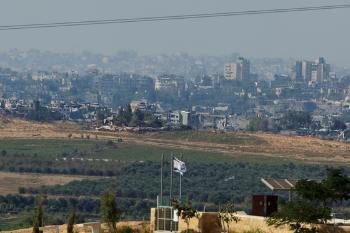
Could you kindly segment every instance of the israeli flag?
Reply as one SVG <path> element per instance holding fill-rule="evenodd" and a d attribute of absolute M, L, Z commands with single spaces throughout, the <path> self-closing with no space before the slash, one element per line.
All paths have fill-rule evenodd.
<path fill-rule="evenodd" d="M 173 163 L 174 172 L 180 173 L 183 177 L 183 175 L 187 170 L 184 162 L 180 160 L 175 157 L 174 156 Z"/>

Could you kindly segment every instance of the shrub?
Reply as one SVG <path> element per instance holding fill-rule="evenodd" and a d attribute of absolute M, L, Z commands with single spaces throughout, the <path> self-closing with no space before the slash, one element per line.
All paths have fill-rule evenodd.
<path fill-rule="evenodd" d="M 7 155 L 7 151 L 6 150 L 2 150 L 1 153 L 2 156 L 6 156 Z"/>
<path fill-rule="evenodd" d="M 115 143 L 111 140 L 108 140 L 106 143 L 107 146 L 113 146 L 114 144 Z"/>

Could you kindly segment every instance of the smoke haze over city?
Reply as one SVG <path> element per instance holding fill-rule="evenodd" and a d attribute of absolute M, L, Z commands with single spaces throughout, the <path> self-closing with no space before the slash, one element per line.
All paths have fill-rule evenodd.
<path fill-rule="evenodd" d="M 17 48 L 23 50 L 35 49 L 59 52 L 75 52 L 88 51 L 97 53 L 110 54 L 120 50 L 133 50 L 143 54 L 155 54 L 183 52 L 196 55 L 219 55 L 237 52 L 247 57 L 274 57 L 304 59 L 312 59 L 319 56 L 324 56 L 340 66 L 349 66 L 347 57 L 350 51 L 348 42 L 350 35 L 348 29 L 349 15 L 347 9 L 340 9 L 335 11 L 309 12 L 294 12 L 282 14 L 273 14 L 188 20 L 102 25 L 44 29 L 33 29 L 17 31 L 0 31 L 1 40 L 0 47 L 1 51 Z M 70 1 L 66 0 L 58 1 L 35 0 L 37 1 L 3 0 L 0 12 L 0 19 L 1 25 L 5 25 L 103 19 L 142 17 L 221 12 L 299 7 L 330 4 L 329 1 L 302 0 L 288 1 L 269 0 L 265 1 L 247 0 L 239 0 L 235 1 L 223 0 L 219 2 L 206 0 L 196 1 L 163 1 L 159 0 L 141 1 L 102 1 L 82 0 Z M 343 1 L 332 1 L 331 4 L 343 4 L 348 3 Z"/>

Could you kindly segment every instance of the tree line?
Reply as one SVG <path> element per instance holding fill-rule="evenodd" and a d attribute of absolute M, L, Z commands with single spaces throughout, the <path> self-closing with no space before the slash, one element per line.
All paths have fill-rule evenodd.
<path fill-rule="evenodd" d="M 109 190 L 104 192 L 100 199 L 100 209 L 101 223 L 106 223 L 108 227 L 108 233 L 118 233 L 117 227 L 117 223 L 120 219 L 122 211 L 118 208 L 115 195 L 116 194 Z M 44 226 L 44 216 L 43 199 L 39 196 L 36 201 L 36 205 L 35 212 L 33 220 L 33 233 L 43 233 L 39 228 Z M 66 221 L 67 225 L 67 233 L 74 233 L 74 227 L 76 220 L 76 207 L 72 206 L 70 212 Z M 129 229 L 133 232 L 136 230 Z"/>
<path fill-rule="evenodd" d="M 25 224 L 31 224 L 33 227 L 33 233 L 42 233 L 39 228 L 45 225 L 60 225 L 66 223 L 68 232 L 71 232 L 75 223 L 81 223 L 86 221 L 86 219 L 100 219 L 100 221 L 109 225 L 109 232 L 116 232 L 116 228 L 115 224 L 122 219 L 132 219 L 134 220 L 141 219 L 137 216 L 142 216 L 146 217 L 149 212 L 151 207 L 155 206 L 155 203 L 145 200 L 143 204 L 138 202 L 134 200 L 118 199 L 118 203 L 116 197 L 116 193 L 109 189 L 104 191 L 100 197 L 95 199 L 87 198 L 60 198 L 56 199 L 48 198 L 42 195 L 34 196 L 26 196 L 14 195 L 0 196 L 0 213 L 16 213 L 22 208 L 26 208 L 27 212 L 32 214 L 32 218 L 27 219 Z M 141 207 L 142 204 L 146 208 L 140 208 L 139 212 L 135 213 L 129 210 L 130 206 Z M 147 213 L 141 212 L 147 209 Z M 25 225 L 21 227 L 27 227 Z M 33 209 L 35 210 L 33 214 Z"/>
<path fill-rule="evenodd" d="M 262 193 L 266 193 L 269 191 L 261 183 L 259 177 L 272 178 L 285 178 L 287 177 L 296 179 L 309 178 L 319 179 L 325 175 L 325 166 L 319 165 L 302 165 L 290 163 L 273 165 L 265 164 L 245 163 L 241 162 L 235 163 L 193 163 L 188 164 L 188 171 L 182 180 L 183 190 L 183 194 L 196 203 L 206 203 L 214 208 L 223 203 L 230 201 L 241 204 L 247 203 L 247 198 L 253 194 Z M 143 163 L 135 163 L 126 165 L 120 169 L 117 176 L 106 179 L 74 181 L 64 185 L 44 186 L 36 188 L 32 187 L 23 187 L 19 188 L 19 192 L 23 194 L 32 194 L 82 196 L 86 195 L 95 196 L 99 196 L 107 187 L 112 187 L 119 197 L 126 198 L 146 199 L 155 200 L 159 192 L 160 163 L 147 161 Z M 164 190 L 166 196 L 169 191 L 169 174 L 164 174 Z M 164 170 L 170 170 L 170 163 L 165 163 Z M 178 182 L 174 182 L 174 190 L 178 190 Z M 235 176 L 234 180 L 225 181 L 227 177 L 231 177 Z M 203 205 L 199 205 L 198 208 L 203 208 Z M 249 204 L 245 207 L 249 208 Z"/>

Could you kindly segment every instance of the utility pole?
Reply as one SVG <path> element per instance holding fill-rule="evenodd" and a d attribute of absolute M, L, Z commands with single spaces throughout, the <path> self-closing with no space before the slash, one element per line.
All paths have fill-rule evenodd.
<path fill-rule="evenodd" d="M 181 180 L 182 175 L 180 174 L 178 175 L 180 176 L 179 183 L 179 199 L 181 202 L 182 192 L 182 178 Z"/>
<path fill-rule="evenodd" d="M 160 171 L 161 175 L 160 180 L 160 202 L 162 206 L 163 204 L 163 170 L 164 158 L 164 154 L 162 154 L 161 159 L 161 166 Z"/>
<path fill-rule="evenodd" d="M 179 199 L 181 202 L 182 194 L 182 175 L 183 174 L 179 173 Z M 182 162 L 183 160 L 183 156 L 181 153 L 181 157 L 180 158 Z"/>

